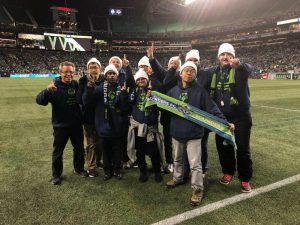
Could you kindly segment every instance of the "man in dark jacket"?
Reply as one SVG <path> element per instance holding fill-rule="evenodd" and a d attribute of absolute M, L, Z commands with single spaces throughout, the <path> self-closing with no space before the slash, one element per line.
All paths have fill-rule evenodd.
<path fill-rule="evenodd" d="M 54 131 L 53 133 L 54 137 L 52 160 L 52 184 L 57 185 L 61 184 L 61 177 L 63 170 L 63 152 L 69 138 L 70 139 L 73 147 L 74 155 L 73 164 L 75 173 L 86 178 L 87 173 L 84 169 L 84 149 L 83 142 L 82 119 L 80 108 L 76 100 L 76 94 L 78 90 L 78 83 L 72 79 L 75 71 L 75 65 L 70 62 L 62 62 L 59 67 L 60 78 L 56 79 L 44 90 L 37 95 L 36 100 L 37 104 L 46 106 L 50 102 L 52 105 L 52 123 Z"/>
<path fill-rule="evenodd" d="M 190 167 L 191 173 L 191 178 L 192 196 L 190 200 L 191 205 L 196 206 L 200 204 L 202 198 L 204 186 L 203 185 L 203 178 L 201 160 L 201 139 L 204 134 L 204 128 L 183 118 L 176 116 L 172 116 L 171 121 L 171 133 L 174 152 L 174 168 L 173 179 L 167 183 L 167 188 L 173 188 L 183 183 L 184 175 L 184 156 L 186 153 Z M 187 62 L 181 66 L 180 71 L 181 81 L 178 82 L 178 85 L 171 89 L 168 93 L 169 96 L 173 97 L 216 116 L 224 120 L 225 118 L 204 88 L 199 85 L 196 81 L 197 68 L 195 64 L 191 62 Z M 235 126 L 231 124 L 232 129 Z"/>
<path fill-rule="evenodd" d="M 102 156 L 102 152 L 100 144 L 100 140 L 97 137 L 94 123 L 95 119 L 95 105 L 85 106 L 82 101 L 82 97 L 87 88 L 87 84 L 90 80 L 94 85 L 98 86 L 104 81 L 100 75 L 101 71 L 101 63 L 95 58 L 91 58 L 87 64 L 87 68 L 88 72 L 87 76 L 84 76 L 79 79 L 79 89 L 77 93 L 77 100 L 81 107 L 83 114 L 84 135 L 86 140 L 86 155 L 87 171 L 90 177 L 97 177 L 98 173 L 96 170 L 96 163 L 101 161 Z"/>
<path fill-rule="evenodd" d="M 231 181 L 235 172 L 237 163 L 238 177 L 241 183 L 242 192 L 251 192 L 251 187 L 249 182 L 252 176 L 252 162 L 250 152 L 250 136 L 252 124 L 252 120 L 250 110 L 250 96 L 248 84 L 248 79 L 252 71 L 252 66 L 245 63 L 241 63 L 239 59 L 235 57 L 235 51 L 233 45 L 224 42 L 219 48 L 218 55 L 219 64 L 217 67 L 210 69 L 212 76 L 210 91 L 211 95 L 221 111 L 230 123 L 234 123 L 236 128 L 234 132 L 237 146 L 236 155 L 232 145 L 225 145 L 224 139 L 216 134 L 216 144 L 219 155 L 219 159 L 221 164 L 224 175 L 220 180 L 220 184 L 228 185 Z"/>

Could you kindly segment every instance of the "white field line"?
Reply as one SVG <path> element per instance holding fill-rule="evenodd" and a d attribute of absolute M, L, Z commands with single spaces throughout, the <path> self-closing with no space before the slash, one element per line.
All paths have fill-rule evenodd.
<path fill-rule="evenodd" d="M 277 107 L 267 106 L 257 105 L 255 104 L 251 104 L 251 106 L 259 107 L 264 108 L 268 108 L 272 109 L 281 110 L 293 112 L 300 112 L 300 110 L 289 109 Z"/>
<path fill-rule="evenodd" d="M 247 199 L 252 198 L 260 194 L 262 194 L 277 189 L 295 182 L 300 181 L 300 174 L 296 175 L 269 185 L 265 186 L 255 189 L 253 189 L 251 193 L 245 193 L 239 194 L 229 198 L 221 200 L 217 202 L 206 205 L 183 213 L 166 219 L 153 224 L 154 225 L 170 225 L 177 224 L 179 223 L 198 216 L 208 213 L 235 203 L 240 202 Z"/>

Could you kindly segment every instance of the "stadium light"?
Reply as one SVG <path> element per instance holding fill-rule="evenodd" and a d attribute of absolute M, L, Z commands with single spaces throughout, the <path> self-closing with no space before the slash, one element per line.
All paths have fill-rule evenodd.
<path fill-rule="evenodd" d="M 196 0 L 185 0 L 185 5 L 188 5 L 194 2 Z"/>

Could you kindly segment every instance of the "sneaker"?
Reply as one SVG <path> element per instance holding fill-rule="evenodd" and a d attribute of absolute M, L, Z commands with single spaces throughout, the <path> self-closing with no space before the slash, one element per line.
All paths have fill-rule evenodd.
<path fill-rule="evenodd" d="M 133 168 L 138 168 L 138 162 L 136 161 L 132 163 L 131 166 Z"/>
<path fill-rule="evenodd" d="M 243 193 L 250 193 L 252 190 L 249 182 L 241 182 L 241 188 Z"/>
<path fill-rule="evenodd" d="M 95 169 L 92 169 L 87 171 L 88 172 L 88 176 L 92 178 L 95 177 L 97 177 L 99 175 L 97 171 Z"/>
<path fill-rule="evenodd" d="M 120 173 L 115 173 L 114 176 L 117 180 L 121 180 L 123 177 L 124 176 Z"/>
<path fill-rule="evenodd" d="M 143 183 L 147 181 L 148 180 L 148 176 L 147 173 L 143 172 L 141 172 L 139 178 L 139 182 L 142 182 Z"/>
<path fill-rule="evenodd" d="M 177 182 L 172 179 L 172 180 L 166 183 L 168 189 L 171 189 L 176 187 L 184 183 L 182 182 Z"/>
<path fill-rule="evenodd" d="M 233 179 L 233 175 L 228 174 L 224 174 L 223 176 L 219 181 L 220 183 L 224 185 L 228 185 L 232 180 Z"/>
<path fill-rule="evenodd" d="M 87 171 L 86 170 L 78 171 L 74 170 L 74 174 L 75 174 L 82 177 L 88 177 L 89 175 Z"/>
<path fill-rule="evenodd" d="M 190 200 L 190 203 L 192 206 L 196 206 L 200 205 L 203 195 L 203 191 L 199 189 L 200 190 L 193 190 L 192 192 L 192 196 Z"/>
<path fill-rule="evenodd" d="M 97 163 L 97 167 L 100 169 L 103 169 L 104 165 L 101 161 Z"/>
<path fill-rule="evenodd" d="M 60 185 L 61 183 L 61 178 L 59 177 L 53 177 L 51 180 L 51 184 L 56 185 Z"/>
<path fill-rule="evenodd" d="M 155 174 L 155 181 L 159 183 L 162 182 L 163 178 L 160 172 L 156 173 Z"/>
<path fill-rule="evenodd" d="M 106 181 L 112 178 L 113 175 L 111 174 L 104 174 L 103 180 Z"/>

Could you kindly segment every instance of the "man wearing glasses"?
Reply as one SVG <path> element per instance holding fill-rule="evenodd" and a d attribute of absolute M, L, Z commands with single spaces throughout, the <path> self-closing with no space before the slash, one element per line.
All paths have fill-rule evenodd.
<path fill-rule="evenodd" d="M 76 94 L 78 90 L 78 83 L 72 79 L 75 72 L 75 66 L 73 63 L 65 61 L 60 64 L 59 69 L 60 77 L 56 79 L 44 90 L 39 93 L 36 98 L 37 104 L 45 106 L 50 102 L 52 105 L 52 122 L 54 139 L 52 157 L 52 178 L 51 182 L 53 185 L 57 185 L 61 184 L 61 177 L 63 170 L 63 152 L 69 138 L 73 147 L 74 155 L 73 163 L 74 169 L 74 173 L 83 177 L 87 177 L 88 175 L 84 168 L 84 150 L 83 141 L 82 118 L 81 112 L 78 104 L 76 100 Z"/>

